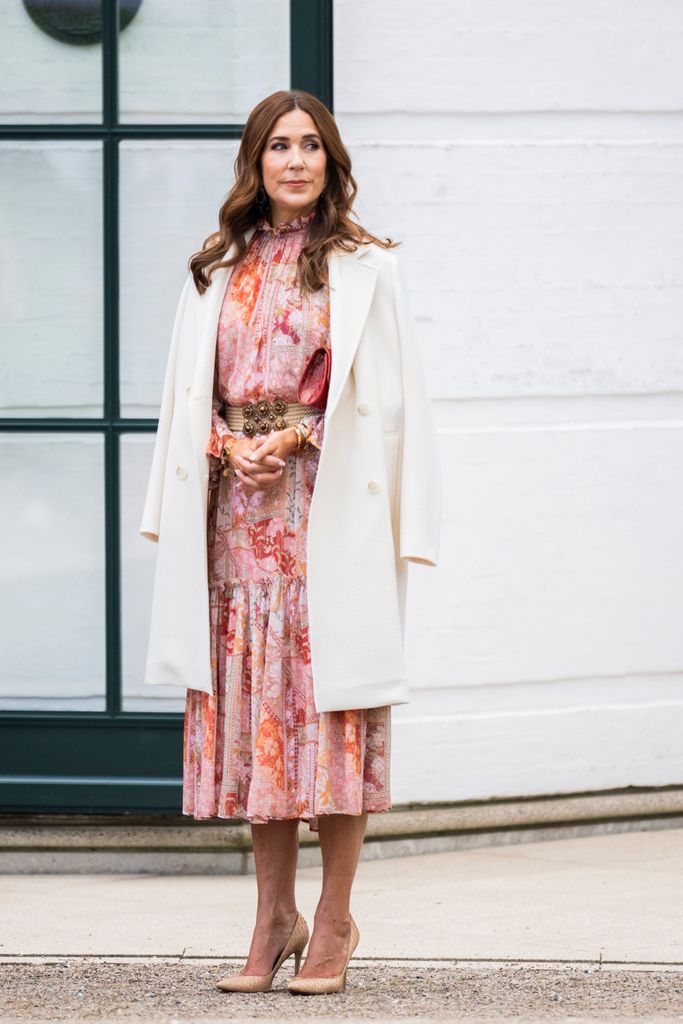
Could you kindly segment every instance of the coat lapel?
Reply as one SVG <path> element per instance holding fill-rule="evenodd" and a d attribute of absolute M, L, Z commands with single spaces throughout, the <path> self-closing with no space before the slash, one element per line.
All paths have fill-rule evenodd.
<path fill-rule="evenodd" d="M 363 329 L 368 316 L 377 281 L 377 269 L 364 258 L 370 246 L 363 246 L 351 253 L 335 252 L 329 255 L 330 312 L 331 374 L 326 411 L 326 420 L 331 416 L 338 402 L 350 370 Z M 214 369 L 218 325 L 222 303 L 233 268 L 220 268 L 214 272 L 210 286 L 199 299 L 196 314 L 197 348 L 190 403 L 190 419 L 195 451 L 201 465 L 211 426 L 211 415 Z M 248 243 L 255 229 L 252 225 L 245 234 Z M 229 258 L 234 250 L 230 249 L 225 258 Z"/>
<path fill-rule="evenodd" d="M 368 316 L 377 281 L 377 268 L 363 258 L 369 247 L 363 247 L 352 253 L 331 253 L 328 262 L 330 289 L 330 340 L 332 353 L 330 382 L 326 410 L 326 421 L 333 414 L 350 371 L 359 341 Z"/>
<path fill-rule="evenodd" d="M 208 289 L 199 299 L 199 307 L 197 313 L 197 352 L 192 389 L 192 398 L 198 401 L 207 398 L 212 399 L 214 367 L 218 324 L 223 300 L 233 267 L 222 267 L 215 271 Z M 244 235 L 248 244 L 255 231 L 255 226 L 251 226 Z M 229 259 L 235 253 L 232 245 L 224 258 Z"/>
<path fill-rule="evenodd" d="M 196 321 L 196 357 L 189 408 L 190 427 L 192 436 L 193 448 L 200 471 L 206 474 L 207 460 L 205 450 L 211 430 L 214 371 L 218 325 L 223 298 L 234 267 L 222 267 L 214 272 L 209 286 L 202 296 L 197 296 Z M 254 224 L 244 233 L 248 244 L 256 229 Z M 235 250 L 232 245 L 224 258 L 230 258 Z"/>

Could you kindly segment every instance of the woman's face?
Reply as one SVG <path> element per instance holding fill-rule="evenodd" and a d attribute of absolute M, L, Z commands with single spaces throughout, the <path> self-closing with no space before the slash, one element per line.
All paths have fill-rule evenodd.
<path fill-rule="evenodd" d="M 261 157 L 261 169 L 264 187 L 271 204 L 273 227 L 298 215 L 308 213 L 313 209 L 324 186 L 327 157 L 314 121 L 308 113 L 295 109 L 281 116 L 276 122 L 264 147 Z"/>

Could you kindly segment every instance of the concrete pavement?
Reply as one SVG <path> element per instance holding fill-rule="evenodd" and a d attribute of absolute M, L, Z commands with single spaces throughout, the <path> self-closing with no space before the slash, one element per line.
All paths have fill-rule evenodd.
<path fill-rule="evenodd" d="M 232 960 L 237 968 L 249 945 L 255 906 L 254 877 L 0 875 L 0 903 L 3 917 L 0 952 L 6 997 L 0 1020 L 109 1020 L 207 1020 L 258 1016 L 273 1020 L 296 1017 L 339 1019 L 497 1019 L 683 1020 L 683 829 L 623 833 L 360 862 L 351 906 L 362 935 L 343 996 L 293 998 L 283 987 L 292 970 L 288 964 L 275 979 L 277 990 L 265 996 L 230 997 L 212 990 L 213 981 Z M 318 867 L 299 869 L 297 887 L 299 906 L 311 926 L 322 873 Z M 34 999 L 49 976 L 52 997 Z"/>

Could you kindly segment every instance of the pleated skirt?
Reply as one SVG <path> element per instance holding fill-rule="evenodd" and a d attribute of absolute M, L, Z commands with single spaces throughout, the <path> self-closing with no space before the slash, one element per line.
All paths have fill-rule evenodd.
<path fill-rule="evenodd" d="M 318 448 L 311 446 L 289 457 L 280 482 L 269 490 L 250 493 L 234 478 L 212 471 L 212 497 L 208 517 L 209 598 L 213 695 L 189 689 L 186 700 L 183 760 L 183 812 L 197 819 L 219 818 L 262 823 L 275 819 L 302 819 L 317 833 L 319 815 L 388 811 L 391 807 L 390 780 L 391 706 L 317 713 L 315 709 L 309 642 L 306 570 L 306 530 L 319 456 Z M 339 644 L 353 641 L 340 635 Z"/>

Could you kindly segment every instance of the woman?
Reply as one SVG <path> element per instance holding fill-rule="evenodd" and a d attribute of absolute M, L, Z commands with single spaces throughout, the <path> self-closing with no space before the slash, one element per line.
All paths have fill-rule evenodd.
<path fill-rule="evenodd" d="M 434 427 L 393 242 L 379 240 L 349 218 L 357 187 L 334 119 L 324 105 L 306 91 L 278 91 L 261 102 L 248 117 L 235 166 L 236 181 L 219 213 L 220 228 L 193 257 L 176 317 L 141 534 L 159 543 L 146 683 L 179 682 L 187 687 L 184 742 L 183 812 L 198 819 L 225 818 L 251 822 L 259 908 L 245 968 L 217 983 L 225 991 L 268 991 L 281 964 L 294 953 L 293 993 L 340 992 L 360 934 L 350 912 L 350 894 L 369 815 L 390 810 L 390 706 L 408 701 L 403 655 L 406 562 L 436 565 L 441 495 Z M 299 966 L 310 932 L 294 901 L 299 819 L 318 832 L 323 862 L 323 883 L 305 963 Z M 300 382 L 313 352 L 323 345 L 333 354 L 327 401 L 314 406 L 298 402 Z M 202 437 L 196 474 L 189 449 Z M 199 482 L 201 502 L 185 484 L 192 476 Z M 196 536 L 200 507 L 204 547 Z M 209 629 L 199 626 L 205 609 Z"/>

